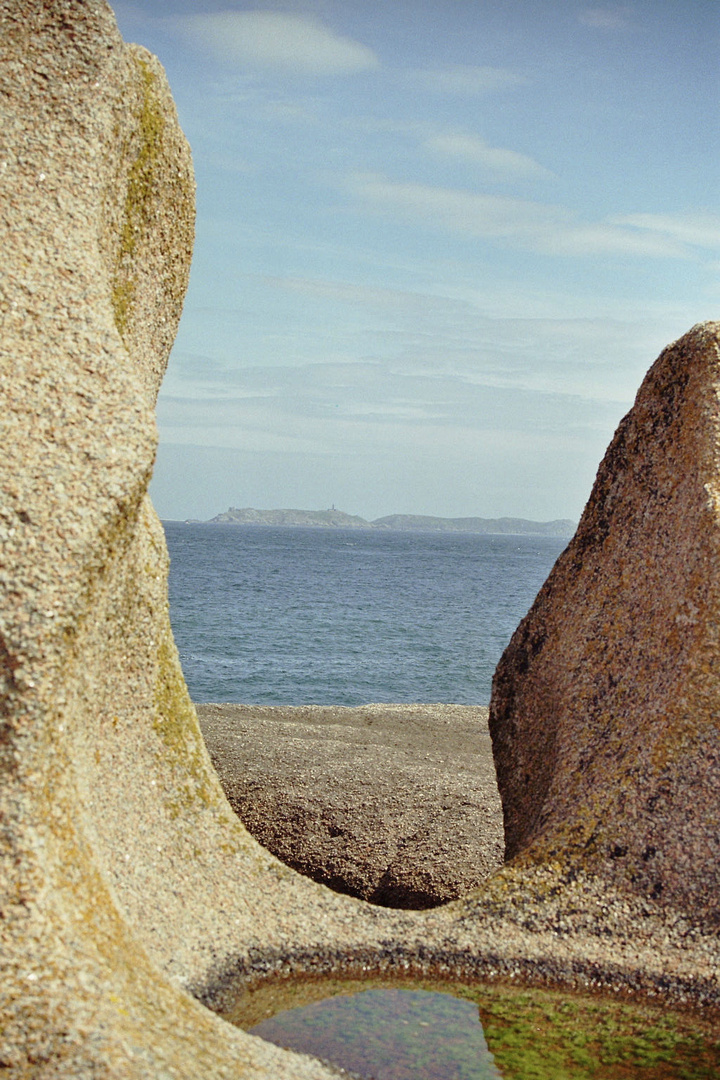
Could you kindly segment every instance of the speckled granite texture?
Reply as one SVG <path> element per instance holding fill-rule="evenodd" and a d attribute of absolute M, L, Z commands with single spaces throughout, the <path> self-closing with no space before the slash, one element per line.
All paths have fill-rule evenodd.
<path fill-rule="evenodd" d="M 698 1002 L 718 1000 L 718 944 L 681 891 L 640 895 L 618 880 L 594 876 L 576 861 L 572 875 L 556 860 L 505 867 L 470 897 L 428 912 L 395 912 L 333 893 L 282 865 L 255 843 L 232 812 L 211 766 L 180 671 L 168 621 L 165 538 L 145 494 L 155 451 L 154 399 L 180 312 L 190 258 L 193 190 L 190 160 L 160 66 L 146 52 L 122 44 L 110 8 L 96 0 L 0 0 L 0 239 L 3 255 L 0 290 L 2 452 L 0 467 L 0 1068 L 8 1079 L 188 1078 L 319 1079 L 331 1075 L 324 1066 L 246 1036 L 213 1013 L 231 1013 L 244 986 L 269 976 L 296 973 L 433 973 L 624 988 Z M 711 409 L 706 359 L 712 332 L 705 328 L 683 346 L 688 382 Z M 674 728 L 688 770 L 711 792 L 715 774 L 710 756 L 694 750 L 691 726 Z M 702 588 L 715 595 L 709 531 L 698 542 L 709 560 L 691 559 L 688 595 L 702 610 Z M 684 411 L 685 423 L 700 433 L 717 413 Z M 697 435 L 703 476 L 708 442 Z M 713 654 L 699 650 L 694 662 L 707 667 Z M 683 456 L 679 487 L 694 464 Z M 642 800 L 642 769 L 631 799 Z M 668 533 L 668 567 L 676 545 Z M 680 697 L 683 684 L 666 671 Z"/>
<path fill-rule="evenodd" d="M 700 325 L 664 352 L 650 370 L 608 450 L 574 539 L 558 560 L 529 614 L 518 628 L 495 673 L 490 722 L 505 820 L 506 856 L 524 864 L 560 859 L 565 876 L 580 866 L 630 894 L 657 899 L 715 927 L 720 923 L 720 446 L 720 323 Z"/>

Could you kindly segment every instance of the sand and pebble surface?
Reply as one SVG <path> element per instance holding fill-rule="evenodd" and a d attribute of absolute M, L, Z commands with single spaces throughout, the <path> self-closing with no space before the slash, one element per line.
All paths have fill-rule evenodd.
<path fill-rule="evenodd" d="M 197 704 L 196 709 L 205 741 L 229 802 L 252 835 L 284 863 L 334 889 L 387 907 L 427 909 L 468 893 L 501 865 L 503 856 L 502 814 L 487 723 L 488 708 L 453 705 L 369 705 L 359 708 L 316 706 L 282 708 L 231 704 Z"/>

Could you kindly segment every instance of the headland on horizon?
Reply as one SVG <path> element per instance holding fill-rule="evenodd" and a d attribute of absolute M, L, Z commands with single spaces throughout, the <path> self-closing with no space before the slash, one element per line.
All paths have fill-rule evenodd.
<path fill-rule="evenodd" d="M 436 516 L 408 514 L 393 514 L 369 521 L 361 517 L 337 510 L 334 506 L 326 510 L 273 509 L 267 510 L 231 507 L 203 524 L 222 525 L 252 525 L 278 527 L 300 527 L 391 530 L 398 531 L 423 531 L 507 535 L 573 536 L 577 523 L 568 519 L 560 519 L 544 522 L 512 517 L 490 519 L 478 517 L 447 518 Z"/>

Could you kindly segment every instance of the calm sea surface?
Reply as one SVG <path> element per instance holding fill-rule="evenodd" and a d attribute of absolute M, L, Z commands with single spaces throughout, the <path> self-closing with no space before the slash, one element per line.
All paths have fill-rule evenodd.
<path fill-rule="evenodd" d="M 566 540 L 542 537 L 462 535 L 429 533 L 164 523 L 171 559 L 170 584 L 171 621 L 192 700 L 276 705 L 333 704 L 353 706 L 370 702 L 488 704 L 493 670 L 515 627 L 528 609 Z"/>

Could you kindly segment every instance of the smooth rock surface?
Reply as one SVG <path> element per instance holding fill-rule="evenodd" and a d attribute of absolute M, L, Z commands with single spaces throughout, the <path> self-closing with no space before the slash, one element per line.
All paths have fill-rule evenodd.
<path fill-rule="evenodd" d="M 160 66 L 148 53 L 123 44 L 109 8 L 98 0 L 0 0 L 0 241 L 3 253 L 0 299 L 2 453 L 0 457 L 0 1068 L 8 1080 L 241 1080 L 320 1080 L 332 1075 L 325 1066 L 242 1033 L 225 1022 L 250 987 L 272 978 L 440 977 L 547 982 L 663 996 L 663 1000 L 720 1004 L 719 937 L 695 922 L 692 904 L 679 916 L 664 903 L 584 870 L 563 878 L 559 858 L 503 867 L 470 896 L 427 912 L 391 911 L 333 892 L 287 868 L 255 842 L 233 813 L 211 765 L 180 670 L 167 615 L 167 557 L 162 530 L 146 495 L 156 444 L 154 401 L 182 304 L 190 257 L 193 187 L 189 156 Z M 704 776 L 703 799 L 696 799 L 687 829 L 693 857 L 713 821 L 715 770 L 704 728 L 680 725 L 676 731 L 688 776 Z M 716 590 L 714 545 L 707 543 L 707 560 L 688 563 L 697 599 Z M 652 798 L 660 794 L 650 773 L 628 774 L 627 798 L 642 807 L 648 775 Z M 704 351 L 688 355 L 688 386 L 697 384 Z M 717 415 L 717 401 L 706 398 L 705 428 Z M 599 793 L 578 791 L 593 814 Z"/>
<path fill-rule="evenodd" d="M 559 862 L 566 878 L 581 868 L 610 882 L 624 892 L 650 898 L 715 926 L 720 922 L 720 486 L 720 323 L 705 323 L 665 350 L 647 374 L 630 413 L 622 421 L 603 461 L 575 537 L 560 558 L 498 665 L 494 678 L 490 723 L 504 812 L 507 857 L 530 863 Z"/>
<path fill-rule="evenodd" d="M 335 890 L 382 905 L 399 908 L 427 908 L 461 897 L 486 879 L 502 862 L 502 819 L 485 708 L 453 705 L 370 705 L 359 708 L 321 707 L 280 708 L 225 704 L 196 705 L 204 738 L 228 801 L 253 836 L 286 864 Z"/>

